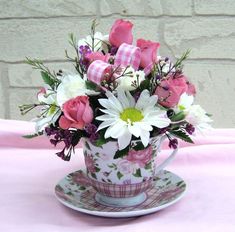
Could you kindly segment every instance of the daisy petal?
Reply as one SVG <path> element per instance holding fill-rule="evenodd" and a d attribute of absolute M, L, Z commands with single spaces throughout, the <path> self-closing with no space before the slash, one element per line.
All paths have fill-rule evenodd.
<path fill-rule="evenodd" d="M 117 138 L 122 135 L 125 131 L 126 130 L 125 123 L 123 121 L 119 120 L 118 122 L 114 121 L 114 124 L 107 129 L 104 136 L 106 138 L 112 137 L 113 138 Z"/>
<path fill-rule="evenodd" d="M 122 136 L 118 137 L 118 140 L 119 150 L 121 150 L 125 148 L 130 144 L 132 135 L 131 134 L 127 128 L 124 133 L 123 132 Z"/>
<path fill-rule="evenodd" d="M 127 108 L 130 107 L 129 101 L 127 97 L 126 96 L 125 92 L 122 90 L 124 89 L 118 88 L 117 87 L 118 99 L 121 103 L 123 107 L 123 108 Z"/>
<path fill-rule="evenodd" d="M 108 120 L 103 122 L 99 125 L 99 126 L 97 130 L 98 131 L 104 128 L 111 126 L 116 122 L 112 120 Z"/>
<path fill-rule="evenodd" d="M 146 106 L 147 104 L 148 106 L 148 102 L 150 98 L 149 91 L 145 89 L 145 90 L 142 91 L 138 100 L 135 107 L 140 110 L 143 110 Z"/>
<path fill-rule="evenodd" d="M 106 114 L 96 117 L 96 120 L 104 121 L 111 120 L 115 120 L 115 116 L 111 116 L 107 114 Z"/>
<path fill-rule="evenodd" d="M 140 138 L 141 136 L 141 141 L 143 144 L 145 148 L 149 143 L 150 134 L 149 131 L 143 130 L 142 130 L 141 134 Z"/>

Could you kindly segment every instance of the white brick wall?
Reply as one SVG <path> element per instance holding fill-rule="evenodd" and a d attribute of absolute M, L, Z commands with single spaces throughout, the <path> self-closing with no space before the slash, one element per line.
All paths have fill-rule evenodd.
<path fill-rule="evenodd" d="M 69 49 L 67 33 L 74 32 L 77 37 L 81 37 L 89 33 L 91 19 L 98 18 L 100 22 L 99 30 L 108 33 L 114 19 L 123 17 L 133 21 L 135 38 L 143 37 L 161 42 L 160 54 L 175 58 L 188 48 L 192 50 L 191 55 L 185 66 L 185 72 L 196 85 L 198 89 L 197 102 L 214 115 L 214 127 L 235 127 L 235 28 L 234 24 L 235 14 L 235 0 L 229 0 L 127 0 L 16 0 L 0 0 L 0 118 L 7 118 L 24 120 L 32 118 L 34 114 L 23 117 L 19 114 L 18 105 L 27 102 L 31 102 L 42 82 L 39 74 L 24 63 L 25 56 L 42 59 L 51 68 L 56 70 L 60 68 L 73 69 L 71 64 L 65 61 L 64 49 Z"/>

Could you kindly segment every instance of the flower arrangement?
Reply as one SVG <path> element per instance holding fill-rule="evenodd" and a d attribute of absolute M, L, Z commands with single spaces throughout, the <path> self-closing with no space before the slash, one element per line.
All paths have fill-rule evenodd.
<path fill-rule="evenodd" d="M 44 134 L 50 137 L 50 142 L 55 146 L 59 143 L 64 143 L 64 149 L 56 154 L 64 160 L 69 160 L 74 149 L 82 137 L 88 138 L 95 146 L 101 146 L 109 141 L 118 141 L 120 154 L 127 154 L 132 140 L 137 139 L 141 141 L 140 150 L 147 147 L 151 138 L 158 135 L 166 135 L 169 140 L 169 147 L 176 148 L 178 144 L 177 138 L 192 143 L 191 136 L 196 128 L 200 129 L 209 127 L 210 117 L 200 106 L 193 103 L 196 92 L 194 86 L 183 73 L 183 61 L 189 56 L 189 50 L 185 53 L 174 63 L 167 57 L 157 56 L 160 43 L 139 38 L 134 44 L 132 32 L 133 24 L 129 21 L 117 19 L 112 26 L 108 36 L 96 31 L 97 23 L 93 21 L 90 35 L 77 41 L 73 34 L 70 35 L 70 43 L 75 50 L 77 57 L 71 57 L 66 50 L 66 58 L 75 64 L 76 73 L 69 73 L 61 70 L 57 73 L 51 71 L 39 60 L 27 58 L 27 63 L 40 70 L 45 86 L 37 94 L 38 102 L 34 104 L 20 105 L 21 114 L 25 114 L 35 108 L 40 108 L 40 114 L 36 120 L 36 134 L 25 136 L 29 138 Z"/>

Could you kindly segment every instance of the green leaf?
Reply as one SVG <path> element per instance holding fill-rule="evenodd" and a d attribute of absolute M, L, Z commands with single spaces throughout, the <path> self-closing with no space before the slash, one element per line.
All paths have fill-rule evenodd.
<path fill-rule="evenodd" d="M 138 177 L 142 177 L 140 168 L 138 169 L 137 169 L 135 174 L 133 174 L 133 176 Z"/>
<path fill-rule="evenodd" d="M 43 80 L 45 83 L 46 84 L 50 86 L 50 87 L 54 87 L 55 83 L 54 79 L 50 77 L 50 76 L 47 72 L 41 71 L 41 75 Z"/>
<path fill-rule="evenodd" d="M 21 137 L 29 139 L 43 135 L 43 132 L 38 132 L 38 133 L 26 135 L 24 135 Z"/>
<path fill-rule="evenodd" d="M 152 167 L 152 163 L 150 161 L 147 165 L 146 163 L 145 169 L 151 169 Z"/>
<path fill-rule="evenodd" d="M 171 183 L 171 181 L 169 181 L 165 184 L 168 185 L 172 184 Z"/>
<path fill-rule="evenodd" d="M 117 152 L 115 154 L 114 159 L 122 158 L 123 156 L 127 155 L 127 154 L 129 151 L 129 146 L 128 146 L 122 150 L 117 150 Z"/>
<path fill-rule="evenodd" d="M 123 174 L 122 173 L 118 171 L 117 174 L 118 179 L 120 180 L 123 176 Z"/>
<path fill-rule="evenodd" d="M 140 83 L 140 88 L 141 90 L 148 89 L 149 89 L 150 84 L 150 80 L 146 79 Z"/>
<path fill-rule="evenodd" d="M 90 90 L 99 91 L 100 89 L 100 87 L 95 83 L 91 81 L 87 81 L 85 82 L 86 84 L 86 88 Z"/>
<path fill-rule="evenodd" d="M 83 191 L 87 189 L 86 188 L 85 186 L 81 186 L 80 185 L 79 190 Z"/>
<path fill-rule="evenodd" d="M 99 172 L 100 170 L 100 168 L 96 167 L 95 168 L 96 172 Z"/>
<path fill-rule="evenodd" d="M 182 111 L 178 113 L 173 115 L 174 116 L 170 117 L 171 121 L 175 122 L 183 120 L 185 117 L 184 111 L 183 113 Z"/>
<path fill-rule="evenodd" d="M 177 187 L 181 185 L 181 184 L 185 182 L 183 181 L 181 181 L 176 184 Z"/>
<path fill-rule="evenodd" d="M 91 173 L 91 176 L 95 179 L 97 179 L 97 177 L 95 173 Z"/>
<path fill-rule="evenodd" d="M 180 130 L 174 131 L 175 130 L 171 130 L 170 133 L 176 137 L 181 139 L 186 142 L 190 143 L 194 143 L 190 137 L 188 136 L 190 135 L 188 135 L 184 132 Z"/>
<path fill-rule="evenodd" d="M 87 141 L 85 141 L 85 146 L 88 150 L 92 150 L 91 149 Z"/>
<path fill-rule="evenodd" d="M 143 142 L 137 142 L 137 144 L 133 147 L 134 151 L 135 149 L 136 151 L 145 149 L 147 147 L 143 147 L 145 146 L 141 143 Z"/>
<path fill-rule="evenodd" d="M 96 140 L 95 145 L 99 147 L 100 147 L 105 144 L 111 140 L 111 138 L 109 138 L 105 139 L 104 136 L 106 130 L 104 129 L 105 130 L 100 130 L 99 133 L 99 138 Z"/>

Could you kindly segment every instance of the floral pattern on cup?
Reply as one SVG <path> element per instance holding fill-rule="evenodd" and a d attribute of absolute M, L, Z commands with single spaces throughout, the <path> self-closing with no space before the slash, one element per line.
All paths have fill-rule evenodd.
<path fill-rule="evenodd" d="M 147 149 L 139 150 L 135 151 L 137 150 L 132 149 L 129 151 L 127 157 L 126 155 L 126 160 L 131 161 L 129 162 L 134 163 L 138 164 L 138 166 L 142 168 L 146 167 L 147 164 L 152 160 L 153 156 L 152 157 L 153 151 L 152 147 L 151 145 L 146 148 Z"/>
<path fill-rule="evenodd" d="M 96 164 L 91 154 L 87 154 L 86 156 L 85 154 L 85 163 L 88 171 L 92 173 L 95 173 L 96 171 L 96 166 L 95 166 Z"/>

